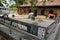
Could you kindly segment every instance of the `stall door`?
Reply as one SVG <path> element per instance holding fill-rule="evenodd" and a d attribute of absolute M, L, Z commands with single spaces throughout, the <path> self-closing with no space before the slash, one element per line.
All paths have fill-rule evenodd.
<path fill-rule="evenodd" d="M 37 16 L 37 10 L 35 10 L 34 15 L 35 16 Z"/>
<path fill-rule="evenodd" d="M 44 15 L 45 10 L 41 10 L 41 15 Z"/>

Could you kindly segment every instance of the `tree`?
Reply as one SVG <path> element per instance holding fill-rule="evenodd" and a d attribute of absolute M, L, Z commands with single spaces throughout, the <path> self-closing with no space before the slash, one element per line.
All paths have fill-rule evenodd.
<path fill-rule="evenodd" d="M 1 4 L 1 0 L 0 0 L 0 4 Z"/>
<path fill-rule="evenodd" d="M 29 1 L 31 5 L 31 10 L 34 11 L 37 9 L 37 5 L 36 5 L 38 2 L 38 0 L 31 0 Z M 16 7 L 20 7 L 20 5 L 27 4 L 27 0 L 14 0 L 16 3 Z M 45 6 L 46 2 L 46 0 L 42 0 L 43 4 L 41 5 Z M 52 0 L 48 0 L 52 2 L 54 1 Z"/>
<path fill-rule="evenodd" d="M 41 1 L 44 3 L 41 5 L 45 6 L 46 4 L 46 0 Z M 47 1 L 53 2 L 55 0 L 49 0 Z"/>
<path fill-rule="evenodd" d="M 12 1 L 14 1 L 16 3 L 8 7 L 12 8 L 13 12 L 13 16 L 14 15 L 14 11 L 16 11 L 16 8 L 25 3 L 27 2 L 24 0 L 11 0 L 9 1 L 11 5 Z"/>
<path fill-rule="evenodd" d="M 1 2 L 1 0 L 0 1 L 0 6 L 3 6 Z"/>
<path fill-rule="evenodd" d="M 31 8 L 32 12 L 33 11 L 38 7 L 36 5 L 38 1 L 36 0 L 30 0 Z M 16 6 L 19 7 L 21 6 L 19 5 L 27 4 L 27 0 L 13 0 L 16 2 Z"/>
<path fill-rule="evenodd" d="M 14 0 L 16 3 L 16 7 L 18 7 L 23 4 L 27 4 L 26 0 Z"/>
<path fill-rule="evenodd" d="M 3 7 L 8 7 L 8 4 L 6 0 L 1 0 L 1 3 L 5 6 Z"/>
<path fill-rule="evenodd" d="M 33 11 L 37 9 L 36 3 L 37 5 L 38 1 L 36 0 L 32 0 L 30 1 L 31 7 L 32 12 Z"/>

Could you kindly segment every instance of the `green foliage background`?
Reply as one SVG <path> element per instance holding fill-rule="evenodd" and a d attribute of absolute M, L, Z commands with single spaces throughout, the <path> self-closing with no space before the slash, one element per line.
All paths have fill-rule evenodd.
<path fill-rule="evenodd" d="M 1 4 L 1 0 L 0 0 L 0 4 Z"/>
<path fill-rule="evenodd" d="M 14 0 L 16 3 L 16 5 L 13 5 L 9 7 L 12 8 L 12 9 L 16 7 L 20 7 L 20 5 L 27 4 L 27 0 Z M 32 11 L 36 10 L 37 8 L 36 4 L 39 2 L 36 0 L 30 0 L 31 8 Z M 46 0 L 43 0 L 45 1 L 41 0 L 43 1 L 43 3 L 42 5 L 45 6 L 46 2 Z M 50 0 L 52 2 L 55 0 Z M 6 0 L 4 0 L 5 2 L 6 5 Z M 1 4 L 1 0 L 0 0 L 0 4 Z M 10 1 L 11 1 L 12 0 L 10 0 Z"/>

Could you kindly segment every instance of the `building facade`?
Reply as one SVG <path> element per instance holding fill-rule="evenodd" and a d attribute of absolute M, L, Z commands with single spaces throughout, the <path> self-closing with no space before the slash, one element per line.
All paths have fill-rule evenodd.
<path fill-rule="evenodd" d="M 56 0 L 50 1 L 52 0 L 46 0 L 45 6 L 43 6 L 42 0 L 38 0 L 37 7 L 35 15 L 47 15 L 52 12 L 53 13 L 59 16 L 60 14 L 60 0 Z M 30 3 L 26 4 L 24 4 L 19 7 L 17 11 L 19 12 L 17 13 L 21 15 L 25 14 L 25 15 L 29 13 L 30 7 Z"/>

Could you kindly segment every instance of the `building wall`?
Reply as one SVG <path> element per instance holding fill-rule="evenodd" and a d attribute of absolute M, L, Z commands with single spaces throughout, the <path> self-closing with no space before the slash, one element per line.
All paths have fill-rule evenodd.
<path fill-rule="evenodd" d="M 48 15 L 50 10 L 53 10 L 53 13 L 57 13 L 57 15 L 60 15 L 60 8 L 46 8 L 44 14 L 44 15 Z M 20 15 L 22 15 L 25 14 L 23 15 L 27 14 L 27 16 L 29 12 L 29 8 L 19 8 L 20 11 L 19 12 Z M 43 10 L 43 8 L 38 8 L 37 11 L 37 15 L 41 15 L 41 10 Z"/>
<path fill-rule="evenodd" d="M 57 13 L 58 17 L 60 14 L 60 8 L 46 8 L 44 14 L 44 15 L 48 15 L 50 10 L 53 10 L 53 13 Z M 38 9 L 37 14 L 37 15 L 41 15 L 41 10 L 44 8 L 38 8 L 37 11 Z"/>
<path fill-rule="evenodd" d="M 50 10 L 53 10 L 53 13 L 57 13 L 57 15 L 60 15 L 60 8 L 46 8 L 45 13 L 46 16 L 48 14 Z"/>
<path fill-rule="evenodd" d="M 23 15 L 24 15 L 28 14 L 29 10 L 29 8 L 17 8 L 19 9 L 18 14 Z"/>

